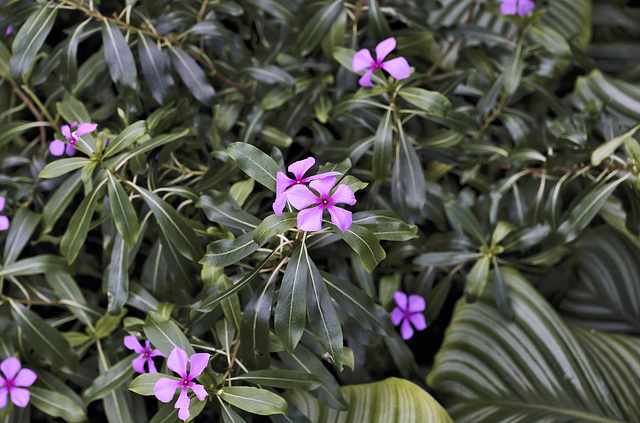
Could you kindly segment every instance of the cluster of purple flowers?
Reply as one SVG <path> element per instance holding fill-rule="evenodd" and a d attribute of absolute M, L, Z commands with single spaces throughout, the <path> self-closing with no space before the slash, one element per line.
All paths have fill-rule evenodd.
<path fill-rule="evenodd" d="M 57 156 L 61 156 L 64 152 L 69 156 L 73 156 L 76 150 L 74 146 L 78 141 L 79 137 L 92 132 L 97 128 L 97 124 L 91 123 L 80 123 L 74 122 L 70 125 L 62 125 L 61 130 L 62 135 L 66 138 L 69 144 L 56 139 L 50 143 L 49 149 L 52 155 Z"/>

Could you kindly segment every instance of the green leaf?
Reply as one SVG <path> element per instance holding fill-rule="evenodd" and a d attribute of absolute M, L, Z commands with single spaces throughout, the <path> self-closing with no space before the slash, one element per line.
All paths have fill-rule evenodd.
<path fill-rule="evenodd" d="M 26 208 L 20 207 L 11 219 L 11 223 L 4 246 L 4 267 L 17 259 L 24 248 L 29 242 L 40 220 L 41 216 L 31 212 Z"/>
<path fill-rule="evenodd" d="M 174 348 L 178 347 L 184 350 L 190 356 L 195 353 L 191 345 L 184 334 L 173 321 L 164 319 L 154 312 L 148 313 L 145 321 L 144 330 L 145 335 L 154 347 L 160 350 L 165 357 L 168 357 Z"/>
<path fill-rule="evenodd" d="M 167 375 L 160 373 L 145 373 L 141 374 L 131 381 L 128 389 L 133 392 L 137 394 L 145 396 L 149 396 L 154 395 L 153 389 L 156 383 L 159 379 L 163 377 L 167 377 Z M 170 377 L 170 378 L 175 380 L 179 380 L 178 378 Z"/>
<path fill-rule="evenodd" d="M 68 397 L 59 392 L 57 392 L 35 386 L 29 387 L 30 396 L 29 403 L 51 417 L 59 417 L 70 423 L 79 423 L 87 421 L 86 411 Z"/>
<path fill-rule="evenodd" d="M 60 72 L 67 87 L 69 87 L 76 82 L 78 70 L 77 61 L 78 44 L 84 39 L 83 32 L 85 27 L 91 20 L 85 20 L 85 21 L 75 26 L 71 31 L 65 42 L 62 52 L 62 57 L 60 63 Z"/>
<path fill-rule="evenodd" d="M 64 337 L 60 333 L 34 312 L 28 309 L 21 304 L 9 298 L 8 301 L 11 307 L 11 313 L 17 325 L 23 332 L 25 338 L 33 346 L 37 353 L 55 368 L 67 374 L 72 374 L 76 371 L 79 362 L 78 357 Z"/>
<path fill-rule="evenodd" d="M 507 286 L 506 281 L 495 257 L 492 257 L 494 281 L 494 294 L 497 306 L 503 316 L 508 319 L 513 319 L 513 311 Z"/>
<path fill-rule="evenodd" d="M 434 252 L 432 253 L 425 253 L 421 254 L 414 259 L 413 263 L 417 265 L 426 267 L 433 266 L 453 266 L 471 261 L 472 260 L 479 259 L 482 255 L 481 253 L 469 252 Z"/>
<path fill-rule="evenodd" d="M 276 187 L 276 174 L 282 170 L 280 168 L 273 159 L 252 145 L 244 143 L 237 142 L 229 145 L 227 152 L 240 168 L 249 176 L 253 178 L 258 182 L 274 192 Z"/>
<path fill-rule="evenodd" d="M 298 390 L 288 392 L 287 397 L 299 410 L 315 423 L 326 423 L 333 422 L 356 423 L 364 422 L 371 423 L 405 422 L 426 423 L 453 423 L 453 421 L 439 403 L 425 391 L 413 383 L 403 379 L 395 378 L 389 378 L 382 381 L 365 384 L 343 386 L 340 390 L 350 406 L 349 411 L 341 411 L 330 408 L 320 403 L 308 393 Z"/>
<path fill-rule="evenodd" d="M 318 10 L 304 26 L 302 31 L 297 38 L 297 48 L 301 56 L 307 56 L 319 44 L 330 29 L 332 24 L 339 16 L 343 9 L 344 0 L 336 0 L 326 4 Z"/>
<path fill-rule="evenodd" d="M 221 412 L 223 419 L 223 423 L 246 423 L 246 421 L 241 417 L 229 406 L 218 397 L 219 402 L 221 407 Z"/>
<path fill-rule="evenodd" d="M 108 336 L 114 331 L 120 327 L 121 320 L 127 314 L 127 309 L 122 309 L 118 315 L 105 314 L 96 322 L 94 335 L 96 339 L 100 339 L 104 338 Z"/>
<path fill-rule="evenodd" d="M 305 315 L 307 307 L 307 287 L 310 276 L 310 269 L 305 260 L 308 256 L 305 248 L 300 244 L 294 251 L 288 263 L 282 280 L 276 305 L 274 321 L 275 333 L 282 342 L 285 349 L 292 353 L 295 349 L 302 336 L 305 326 Z"/>
<path fill-rule="evenodd" d="M 530 29 L 532 35 L 537 40 L 550 52 L 555 55 L 562 58 L 570 58 L 572 54 L 570 46 L 562 35 L 557 31 L 547 25 L 537 24 L 531 26 Z"/>
<path fill-rule="evenodd" d="M 108 180 L 108 193 L 114 222 L 119 233 L 128 245 L 133 246 L 137 242 L 139 226 L 137 215 L 133 206 L 123 187 L 110 172 L 107 172 Z"/>
<path fill-rule="evenodd" d="M 176 71 L 187 88 L 197 100 L 206 106 L 212 107 L 214 102 L 215 94 L 215 90 L 208 81 L 206 75 L 195 60 L 187 53 L 180 48 L 176 48 L 172 44 L 168 44 L 172 64 Z"/>
<path fill-rule="evenodd" d="M 368 4 L 369 6 L 368 13 L 369 21 L 369 25 L 372 32 L 376 41 L 381 41 L 386 39 L 392 36 L 391 30 L 389 25 L 385 17 L 382 13 L 379 5 L 378 0 L 369 0 Z"/>
<path fill-rule="evenodd" d="M 212 267 L 225 267 L 235 263 L 250 255 L 259 248 L 259 244 L 254 242 L 252 232 L 248 232 L 232 240 L 224 239 L 212 242 L 207 247 L 207 252 L 200 261 L 201 264 L 205 264 Z"/>
<path fill-rule="evenodd" d="M 307 312 L 309 320 L 309 325 L 322 349 L 323 358 L 327 361 L 333 364 L 341 371 L 343 367 L 343 337 L 341 325 L 326 286 L 316 266 L 310 258 L 305 244 L 302 244 L 303 252 L 301 259 L 308 270 L 306 271 L 308 284 L 307 289 Z"/>
<path fill-rule="evenodd" d="M 585 76 L 578 77 L 576 81 L 575 88 L 576 99 L 584 103 L 583 107 L 590 109 L 604 110 L 617 117 L 628 126 L 636 125 L 640 118 L 640 89 L 636 84 L 632 84 L 616 78 L 604 75 L 601 71 L 595 69 Z"/>
<path fill-rule="evenodd" d="M 65 158 L 56 160 L 50 163 L 40 172 L 39 177 L 47 179 L 48 178 L 55 178 L 80 168 L 88 165 L 94 163 L 91 159 L 78 157 L 71 158 Z"/>
<path fill-rule="evenodd" d="M 452 106 L 448 98 L 436 91 L 429 91 L 421 88 L 411 87 L 406 87 L 398 91 L 398 95 L 410 103 L 418 107 L 429 114 L 435 115 L 443 118 Z"/>
<path fill-rule="evenodd" d="M 108 271 L 106 275 L 107 281 L 107 293 L 108 303 L 107 310 L 110 315 L 117 315 L 121 313 L 123 307 L 127 302 L 129 294 L 129 274 L 128 270 L 131 247 L 125 243 L 118 232 L 115 237 L 113 248 L 110 259 Z"/>
<path fill-rule="evenodd" d="M 115 83 L 119 91 L 128 95 L 132 95 L 137 92 L 138 88 L 137 74 L 135 62 L 133 55 L 127 43 L 118 26 L 109 20 L 102 20 L 101 29 L 105 60 L 108 66 L 111 77 Z"/>
<path fill-rule="evenodd" d="M 294 95 L 294 91 L 292 90 L 283 89 L 280 85 L 265 94 L 260 103 L 261 108 L 266 111 L 275 109 L 281 106 L 290 100 Z"/>
<path fill-rule="evenodd" d="M 46 122 L 33 122 L 21 120 L 12 120 L 14 121 L 7 122 L 0 125 L 0 147 L 2 147 L 15 139 L 21 135 L 29 130 L 34 128 L 45 127 L 50 125 Z M 0 62 L 2 59 L 0 57 Z"/>
<path fill-rule="evenodd" d="M 331 224 L 335 231 L 358 255 L 363 266 L 367 272 L 372 272 L 379 262 L 386 258 L 386 254 L 384 250 L 380 245 L 379 240 L 370 230 L 362 226 L 353 223 L 350 228 L 344 233 Z"/>
<path fill-rule="evenodd" d="M 488 280 L 489 272 L 489 267 L 491 260 L 491 255 L 484 255 L 474 264 L 469 273 L 467 279 L 467 291 L 468 301 L 470 302 L 476 299 L 483 291 Z"/>
<path fill-rule="evenodd" d="M 164 234 L 171 243 L 173 243 L 180 253 L 189 260 L 197 261 L 205 254 L 202 250 L 200 241 L 192 228 L 187 222 L 185 218 L 181 215 L 170 205 L 152 192 L 137 186 L 133 187 L 138 191 L 153 213 L 158 223 Z"/>
<path fill-rule="evenodd" d="M 261 287 L 256 290 L 243 311 L 240 334 L 241 338 L 240 347 L 243 360 L 250 368 L 268 368 L 270 363 L 270 350 L 269 333 L 272 304 L 274 295 L 275 283 L 272 282 L 274 278 L 273 274 Z"/>
<path fill-rule="evenodd" d="M 135 372 L 131 366 L 131 357 L 126 357 L 126 358 L 113 365 L 105 372 L 93 380 L 91 384 L 84 392 L 82 396 L 84 401 L 88 404 L 96 400 L 103 398 L 129 381 Z"/>
<path fill-rule="evenodd" d="M 44 273 L 46 281 L 56 294 L 60 300 L 64 300 L 68 310 L 72 313 L 82 322 L 90 328 L 93 328 L 93 322 L 95 318 L 93 313 L 89 313 L 90 307 L 86 304 L 86 300 L 74 278 L 69 273 L 60 271 L 48 271 Z"/>
<path fill-rule="evenodd" d="M 379 182 L 385 181 L 390 174 L 393 161 L 392 151 L 393 143 L 393 127 L 392 114 L 391 110 L 388 110 L 384 117 L 380 122 L 377 129 L 374 142 L 372 167 L 374 179 Z"/>
<path fill-rule="evenodd" d="M 502 269 L 510 293 L 514 314 L 513 321 L 504 318 L 494 304 L 493 294 L 488 288 L 476 303 L 470 304 L 461 299 L 457 304 L 452 318 L 455 324 L 449 327 L 433 368 L 427 379 L 427 384 L 446 399 L 445 404 L 455 422 L 478 422 L 478 416 L 483 416 L 483 420 L 498 423 L 514 421 L 595 422 L 626 422 L 640 420 L 640 394 L 636 369 L 640 364 L 640 357 L 634 353 L 640 346 L 639 338 L 619 334 L 611 335 L 567 323 L 560 318 L 555 310 L 536 290 L 529 282 L 512 269 Z"/>
<path fill-rule="evenodd" d="M 629 131 L 612 139 L 607 141 L 594 150 L 591 156 L 591 162 L 592 166 L 597 166 L 603 161 L 611 156 L 615 151 L 617 149 L 628 140 L 632 138 L 635 133 L 640 129 L 640 125 L 638 125 Z"/>
<path fill-rule="evenodd" d="M 291 389 L 314 390 L 321 386 L 320 380 L 312 374 L 306 372 L 295 370 L 265 369 L 267 370 L 257 370 L 245 373 L 233 379 L 240 380 L 254 384 L 274 387 L 278 388 Z"/>
<path fill-rule="evenodd" d="M 184 137 L 190 133 L 190 129 L 185 129 L 179 130 L 179 129 L 167 134 L 163 134 L 152 138 L 149 138 L 143 135 L 138 146 L 124 154 L 114 157 L 111 161 L 115 163 L 114 168 L 117 170 L 130 160 L 142 154 L 164 145 L 178 140 Z"/>
<path fill-rule="evenodd" d="M 73 263 L 84 243 L 88 233 L 90 224 L 97 204 L 98 198 L 101 194 L 102 190 L 101 188 L 106 184 L 107 180 L 105 179 L 88 194 L 82 201 L 70 220 L 67 229 L 60 242 L 60 249 L 69 264 Z"/>
<path fill-rule="evenodd" d="M 352 69 L 352 62 L 356 52 L 354 50 L 338 46 L 334 48 L 333 54 L 333 58 L 343 67 L 347 69 Z"/>
<path fill-rule="evenodd" d="M 455 201 L 451 201 L 445 204 L 445 211 L 452 224 L 459 225 L 465 233 L 473 237 L 479 243 L 485 247 L 487 243 L 480 224 L 477 219 L 468 208 Z"/>
<path fill-rule="evenodd" d="M 222 388 L 218 394 L 222 399 L 230 404 L 253 414 L 263 415 L 282 414 L 288 414 L 288 407 L 286 401 L 278 395 L 272 392 L 262 389 L 252 387 L 236 386 Z"/>
<path fill-rule="evenodd" d="M 25 80 L 25 77 L 32 66 L 36 56 L 46 39 L 56 19 L 59 5 L 51 1 L 42 5 L 31 14 L 24 24 L 22 24 L 12 44 L 13 54 L 9 63 L 9 67 L 12 78 L 17 81 Z"/>
<path fill-rule="evenodd" d="M 175 83 L 171 71 L 170 59 L 166 52 L 162 52 L 158 47 L 155 40 L 145 34 L 139 33 L 138 55 L 145 80 L 154 99 L 160 104 L 165 104 L 172 96 L 175 90 Z"/>
<path fill-rule="evenodd" d="M 272 237 L 278 234 L 283 234 L 297 225 L 297 213 L 284 212 L 281 217 L 275 214 L 267 216 L 258 226 L 253 232 L 253 239 L 257 244 L 262 245 Z"/>
<path fill-rule="evenodd" d="M 125 149 L 137 141 L 143 136 L 147 134 L 149 131 L 146 120 L 140 120 L 126 127 L 115 139 L 111 140 L 105 149 L 104 158 L 108 158 Z"/>
<path fill-rule="evenodd" d="M 203 195 L 195 206 L 203 209 L 210 221 L 214 222 L 221 225 L 225 225 L 242 230 L 249 231 L 254 230 L 260 222 L 259 219 L 241 209 L 231 197 L 222 195 L 214 197 L 206 195 Z"/>
<path fill-rule="evenodd" d="M 399 127 L 399 139 L 397 157 L 393 169 L 393 180 L 396 190 L 392 193 L 398 197 L 402 203 L 415 210 L 420 210 L 424 205 L 426 201 L 426 187 L 423 170 L 420 159 L 411 143 L 406 136 L 402 126 Z"/>
<path fill-rule="evenodd" d="M 286 86 L 291 86 L 295 85 L 295 79 L 287 72 L 278 67 L 273 65 L 259 66 L 254 65 L 252 66 L 248 66 L 242 69 L 242 72 L 247 73 L 250 77 L 268 85 L 279 84 Z"/>
<path fill-rule="evenodd" d="M 43 226 L 42 231 L 43 235 L 49 233 L 53 228 L 55 224 L 71 201 L 81 186 L 81 171 L 77 171 L 72 175 L 66 178 L 64 182 L 59 186 L 49 200 L 44 206 L 42 214 Z"/>
<path fill-rule="evenodd" d="M 393 212 L 385 210 L 374 210 L 366 212 L 358 212 L 353 215 L 353 223 L 358 224 L 368 229 L 381 240 L 402 241 L 406 241 L 417 237 L 417 226 L 408 224 L 397 217 Z"/>
<path fill-rule="evenodd" d="M 7 276 L 21 276 L 41 274 L 46 274 L 50 272 L 61 271 L 68 271 L 69 267 L 62 258 L 56 255 L 43 254 L 40 255 L 19 260 L 12 263 L 0 270 L 0 277 Z"/>
<path fill-rule="evenodd" d="M 524 43 L 524 37 L 521 37 L 518 42 L 516 49 L 506 65 L 505 72 L 504 89 L 509 94 L 513 94 L 517 89 L 520 83 L 524 66 L 524 61 L 522 55 L 522 51 Z"/>
<path fill-rule="evenodd" d="M 230 187 L 229 192 L 232 198 L 234 198 L 241 207 L 246 201 L 253 191 L 255 186 L 255 181 L 250 178 L 235 183 Z"/>

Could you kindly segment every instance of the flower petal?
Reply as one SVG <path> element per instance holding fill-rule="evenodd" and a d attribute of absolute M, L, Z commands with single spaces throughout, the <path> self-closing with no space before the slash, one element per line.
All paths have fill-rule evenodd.
<path fill-rule="evenodd" d="M 1 212 L 4 208 L 5 204 L 5 198 L 1 196 L 0 197 L 0 210 Z"/>
<path fill-rule="evenodd" d="M 388 72 L 391 76 L 397 80 L 405 79 L 410 76 L 411 70 L 409 65 L 407 61 L 404 57 L 398 57 L 383 63 L 382 62 L 381 68 Z"/>
<path fill-rule="evenodd" d="M 51 154 L 55 156 L 60 156 L 65 152 L 65 148 L 67 144 L 63 142 L 56 139 L 50 143 L 49 148 Z"/>
<path fill-rule="evenodd" d="M 202 372 L 207 366 L 211 355 L 207 353 L 199 353 L 193 354 L 190 358 L 190 371 L 188 379 L 191 380 L 199 376 Z"/>
<path fill-rule="evenodd" d="M 279 216 L 282 216 L 283 211 L 287 201 L 287 195 L 286 193 L 276 194 L 276 198 L 272 206 L 274 213 Z"/>
<path fill-rule="evenodd" d="M 329 199 L 330 192 L 337 182 L 336 178 L 329 177 L 326 178 L 314 180 L 309 183 L 309 186 L 313 189 L 317 191 L 322 199 Z"/>
<path fill-rule="evenodd" d="M 302 182 L 309 182 L 316 179 L 321 179 L 333 176 L 338 176 L 342 174 L 339 172 L 331 171 L 333 172 L 326 172 L 319 174 L 315 175 L 302 179 Z"/>
<path fill-rule="evenodd" d="M 13 387 L 10 393 L 11 401 L 18 407 L 22 408 L 26 407 L 28 403 L 30 398 L 30 394 L 28 390 L 23 388 Z"/>
<path fill-rule="evenodd" d="M 159 401 L 166 403 L 170 402 L 173 398 L 176 390 L 182 386 L 182 381 L 178 380 L 171 379 L 167 377 L 163 377 L 158 380 L 155 384 L 153 390 L 154 394 Z"/>
<path fill-rule="evenodd" d="M 77 136 L 81 136 L 92 132 L 96 129 L 98 125 L 94 123 L 80 123 L 75 131 Z"/>
<path fill-rule="evenodd" d="M 512 15 L 516 14 L 517 10 L 517 1 L 519 0 L 500 0 L 501 2 L 501 13 L 505 15 Z"/>
<path fill-rule="evenodd" d="M 355 196 L 353 190 L 349 186 L 344 184 L 340 184 L 337 188 L 332 196 L 328 199 L 330 203 L 335 204 L 339 203 L 343 203 L 351 205 L 355 204 L 356 202 Z"/>
<path fill-rule="evenodd" d="M 321 201 L 321 199 L 311 192 L 306 186 L 302 185 L 296 185 L 287 190 L 287 199 L 292 206 L 299 210 L 303 209 L 313 204 L 319 204 Z"/>
<path fill-rule="evenodd" d="M 412 324 L 415 328 L 417 330 L 424 330 L 427 326 L 425 318 L 421 311 L 417 313 L 410 314 L 408 319 Z"/>
<path fill-rule="evenodd" d="M 76 148 L 72 145 L 67 144 L 65 147 L 65 153 L 69 156 L 74 156 L 76 151 Z"/>
<path fill-rule="evenodd" d="M 8 391 L 9 391 L 7 387 L 3 387 L 1 388 L 0 389 L 0 409 L 4 408 L 7 405 L 8 401 Z"/>
<path fill-rule="evenodd" d="M 180 408 L 178 414 L 179 419 L 186 421 L 190 416 L 189 408 L 188 406 L 186 407 Z"/>
<path fill-rule="evenodd" d="M 400 291 L 396 291 L 394 294 L 394 300 L 398 306 L 402 311 L 407 310 L 407 302 L 408 302 L 406 294 Z"/>
<path fill-rule="evenodd" d="M 194 383 L 192 386 L 190 386 L 192 390 L 200 401 L 204 401 L 206 397 L 208 394 L 205 389 L 203 385 L 197 384 Z"/>
<path fill-rule="evenodd" d="M 124 343 L 125 347 L 139 354 L 143 354 L 145 351 L 144 349 L 139 342 L 135 334 L 130 334 L 132 335 L 125 336 L 124 339 Z"/>
<path fill-rule="evenodd" d="M 401 334 L 403 339 L 406 340 L 410 339 L 413 335 L 414 331 L 408 319 L 405 319 L 402 324 L 401 327 Z"/>
<path fill-rule="evenodd" d="M 411 313 L 419 312 L 424 311 L 426 307 L 424 298 L 418 295 L 410 295 L 408 301 L 408 305 L 407 310 Z"/>
<path fill-rule="evenodd" d="M 358 82 L 360 86 L 367 87 L 371 87 L 373 86 L 371 80 L 371 78 L 375 69 L 371 68 L 360 78 Z"/>
<path fill-rule="evenodd" d="M 404 314 L 403 310 L 398 307 L 397 307 L 392 310 L 392 311 L 390 315 L 392 322 L 394 326 L 398 326 L 404 318 Z"/>
<path fill-rule="evenodd" d="M 520 0 L 518 3 L 518 14 L 520 17 L 524 17 L 532 12 L 535 6 L 535 4 L 530 0 Z"/>
<path fill-rule="evenodd" d="M 145 368 L 144 370 L 144 365 L 147 359 L 142 355 L 141 355 L 136 358 L 132 360 L 132 366 L 134 370 L 135 371 L 139 373 L 146 373 Z"/>
<path fill-rule="evenodd" d="M 288 168 L 288 171 L 292 173 L 296 176 L 296 180 L 299 181 L 303 178 L 304 174 L 315 164 L 315 160 L 313 157 L 309 157 L 309 158 L 292 163 Z"/>
<path fill-rule="evenodd" d="M 376 51 L 376 59 L 377 63 L 382 63 L 387 55 L 396 47 L 396 41 L 394 37 L 391 37 L 385 40 L 384 40 L 377 45 L 375 49 Z"/>
<path fill-rule="evenodd" d="M 4 374 L 7 380 L 13 380 L 16 374 L 17 374 L 21 367 L 20 361 L 14 357 L 9 357 L 3 361 L 0 365 L 0 369 Z"/>
<path fill-rule="evenodd" d="M 297 225 L 300 230 L 307 231 L 319 231 L 322 227 L 322 222 L 323 206 L 317 206 L 307 209 L 303 210 L 298 213 L 297 220 Z"/>
<path fill-rule="evenodd" d="M 352 214 L 351 212 L 339 207 L 333 206 L 330 204 L 326 206 L 331 216 L 331 221 L 337 226 L 340 231 L 345 232 L 349 229 L 352 223 Z"/>
<path fill-rule="evenodd" d="M 19 372 L 17 376 L 15 377 L 13 382 L 14 386 L 27 387 L 31 386 L 35 381 L 37 377 L 36 373 L 31 370 L 27 368 L 22 368 Z"/>
<path fill-rule="evenodd" d="M 370 51 L 367 49 L 360 49 L 354 56 L 352 62 L 352 67 L 354 72 L 360 72 L 366 69 L 375 65 L 375 62 L 372 56 Z"/>
<path fill-rule="evenodd" d="M 61 128 L 61 132 L 63 136 L 69 140 L 71 139 L 71 129 L 69 125 L 62 125 Z"/>
<path fill-rule="evenodd" d="M 180 394 L 175 404 L 174 408 L 187 408 L 188 411 L 188 409 L 190 400 L 189 399 L 187 392 L 187 387 L 183 386 L 180 392 Z"/>
<path fill-rule="evenodd" d="M 156 370 L 155 364 L 151 358 L 147 358 L 148 367 L 149 369 L 149 373 L 158 373 L 157 368 Z"/>
<path fill-rule="evenodd" d="M 294 185 L 296 181 L 288 177 L 282 172 L 277 172 L 276 179 L 276 194 L 277 196 L 283 193 L 289 186 Z"/>
<path fill-rule="evenodd" d="M 0 231 L 7 230 L 9 227 L 10 222 L 7 216 L 0 216 Z"/>
<path fill-rule="evenodd" d="M 186 352 L 179 347 L 175 347 L 170 354 L 167 361 L 167 367 L 180 375 L 183 379 L 187 379 L 187 368 L 188 358 Z"/>
<path fill-rule="evenodd" d="M 165 357 L 159 349 L 154 349 L 150 352 L 150 356 L 153 357 L 160 356 Z"/>

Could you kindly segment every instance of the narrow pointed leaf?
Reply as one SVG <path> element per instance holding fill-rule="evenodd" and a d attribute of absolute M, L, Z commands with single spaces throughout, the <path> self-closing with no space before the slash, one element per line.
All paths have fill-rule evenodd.
<path fill-rule="evenodd" d="M 137 241 L 139 226 L 137 215 L 135 210 L 130 200 L 121 184 L 115 178 L 110 172 L 107 172 L 108 180 L 108 192 L 113 218 L 119 233 L 128 245 L 133 246 Z"/>
<path fill-rule="evenodd" d="M 250 255 L 258 249 L 259 245 L 253 241 L 253 232 L 248 232 L 232 240 L 225 239 L 212 242 L 207 246 L 207 252 L 199 263 L 214 267 L 225 267 L 235 263 Z"/>
<path fill-rule="evenodd" d="M 275 193 L 276 183 L 276 175 L 281 169 L 273 159 L 252 145 L 244 143 L 237 142 L 229 145 L 227 151 L 229 155 L 245 173 Z"/>
<path fill-rule="evenodd" d="M 262 389 L 252 387 L 236 386 L 224 387 L 219 395 L 222 399 L 230 404 L 253 414 L 263 415 L 284 414 L 288 414 L 288 407 L 286 401 L 278 395 L 272 392 Z"/>
<path fill-rule="evenodd" d="M 169 45 L 171 61 L 176 71 L 187 88 L 197 100 L 206 106 L 212 106 L 214 101 L 215 94 L 215 90 L 208 81 L 206 75 L 195 60 L 183 50 Z"/>
<path fill-rule="evenodd" d="M 80 423 L 86 421 L 87 418 L 86 411 L 68 397 L 61 393 L 35 386 L 29 388 L 30 394 L 29 403 L 51 417 L 59 417 L 70 423 Z"/>
<path fill-rule="evenodd" d="M 275 332 L 282 342 L 286 350 L 292 353 L 296 347 L 302 336 L 305 326 L 305 322 L 307 303 L 307 289 L 310 269 L 305 260 L 306 254 L 306 250 L 300 244 L 293 253 L 285 271 L 282 281 L 276 305 L 274 321 Z"/>
<path fill-rule="evenodd" d="M 120 92 L 132 95 L 138 90 L 137 72 L 135 62 L 133 55 L 127 43 L 118 26 L 114 23 L 106 19 L 102 21 L 101 28 L 105 60 L 108 66 L 111 77 L 118 88 Z"/>
<path fill-rule="evenodd" d="M 156 41 L 144 34 L 139 34 L 138 54 L 144 77 L 154 99 L 160 104 L 165 104 L 175 90 L 175 83 L 171 71 L 171 62 L 167 53 L 160 50 L 157 46 Z"/>
<path fill-rule="evenodd" d="M 77 157 L 65 158 L 56 160 L 50 163 L 40 172 L 39 177 L 42 178 L 55 178 L 93 163 L 93 161 L 87 158 Z"/>

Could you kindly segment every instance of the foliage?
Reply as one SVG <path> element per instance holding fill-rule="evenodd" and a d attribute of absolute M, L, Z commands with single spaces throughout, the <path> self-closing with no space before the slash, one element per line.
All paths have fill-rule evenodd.
<path fill-rule="evenodd" d="M 7 422 L 46 421 L 173 422 L 186 418 L 228 422 L 387 421 L 425 421 L 425 416 L 464 421 L 550 420 L 638 421 L 638 342 L 640 247 L 640 146 L 636 140 L 640 113 L 639 67 L 627 48 L 637 47 L 638 21 L 623 1 L 537 0 L 533 12 L 503 16 L 499 0 L 211 0 L 160 1 L 5 0 L 0 5 L 0 96 L 0 190 L 2 221 L 0 260 L 0 361 L 13 357 L 37 375 L 26 408 L 10 404 L 0 409 L 0 419 Z M 165 357 L 180 349 L 203 367 L 195 385 L 182 362 L 171 366 L 200 393 L 186 398 L 153 399 L 155 385 L 174 385 Z M 427 329 L 404 341 L 389 316 L 422 329 L 422 308 L 393 304 L 397 292 L 424 299 Z M 316 161 L 300 187 L 287 166 L 311 156 Z M 273 201 L 284 193 L 279 173 L 292 183 L 290 203 L 277 213 Z M 131 361 L 152 360 L 160 373 L 135 374 Z M 334 184 L 312 176 L 335 171 L 335 190 L 317 195 L 306 188 L 329 190 Z M 308 220 L 329 208 L 319 231 Z M 393 51 L 370 60 L 368 54 L 380 45 Z"/>

